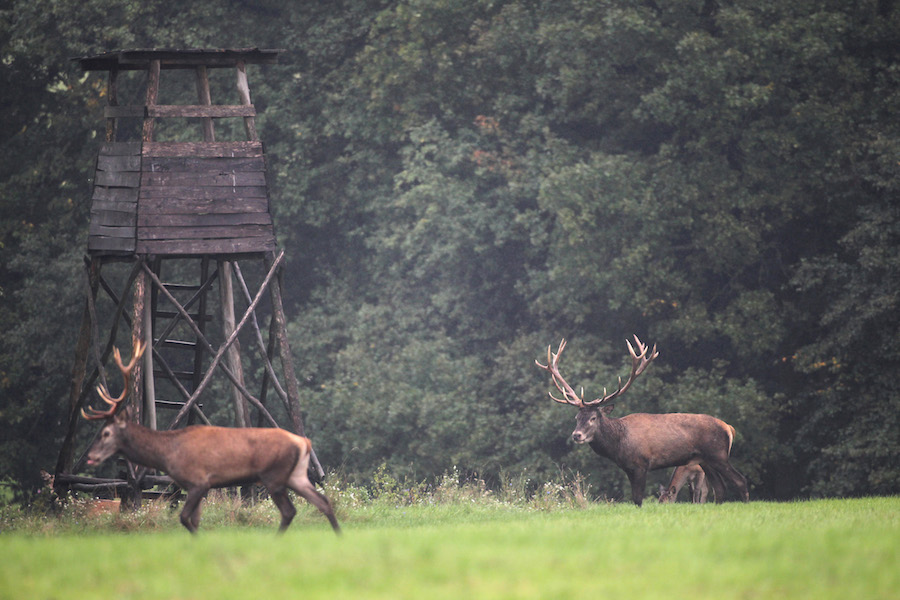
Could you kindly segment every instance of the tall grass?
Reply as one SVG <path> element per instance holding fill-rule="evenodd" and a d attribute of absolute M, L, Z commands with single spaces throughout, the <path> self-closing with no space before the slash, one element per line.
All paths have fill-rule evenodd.
<path fill-rule="evenodd" d="M 473 513 L 512 509 L 533 510 L 549 510 L 586 507 L 591 503 L 588 486 L 579 474 L 562 475 L 556 480 L 538 485 L 522 475 L 506 475 L 493 490 L 482 479 L 462 475 L 456 471 L 447 472 L 433 483 L 397 479 L 383 467 L 376 471 L 370 486 L 355 485 L 335 474 L 328 478 L 323 490 L 335 506 L 338 519 L 359 524 L 395 517 L 403 527 L 409 525 L 407 507 L 419 507 L 417 514 L 424 515 L 439 507 L 449 514 L 456 512 Z M 176 506 L 164 500 L 146 502 L 136 511 L 98 510 L 97 500 L 76 498 L 53 510 L 31 510 L 15 505 L 0 506 L 0 532 L 18 532 L 46 535 L 97 532 L 153 531 L 178 530 L 182 528 L 177 516 L 182 504 Z M 280 514 L 261 489 L 261 497 L 252 501 L 242 500 L 234 491 L 212 490 L 202 505 L 201 529 L 232 527 L 275 529 L 280 522 Z M 325 523 L 321 514 L 303 500 L 293 496 L 298 512 L 295 523 Z"/>

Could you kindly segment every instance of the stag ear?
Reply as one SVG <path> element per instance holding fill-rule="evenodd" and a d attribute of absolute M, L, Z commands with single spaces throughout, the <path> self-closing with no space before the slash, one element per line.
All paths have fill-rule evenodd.
<path fill-rule="evenodd" d="M 116 413 L 113 417 L 113 422 L 118 426 L 124 426 L 130 419 L 130 408 L 126 406 L 116 412 Z"/>
<path fill-rule="evenodd" d="M 612 411 L 615 407 L 615 404 L 610 404 L 603 406 L 600 408 L 600 412 L 605 415 L 607 415 L 612 412 Z"/>

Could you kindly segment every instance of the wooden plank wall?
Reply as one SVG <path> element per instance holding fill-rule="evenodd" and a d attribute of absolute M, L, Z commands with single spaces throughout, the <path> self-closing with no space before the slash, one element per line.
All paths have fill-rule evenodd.
<path fill-rule="evenodd" d="M 106 142 L 101 147 L 97 161 L 92 199 L 88 247 L 88 251 L 115 254 L 132 254 L 135 250 L 135 232 L 137 212 L 138 193 L 141 175 L 141 142 Z"/>
<path fill-rule="evenodd" d="M 275 249 L 274 229 L 269 211 L 263 148 L 261 142 L 143 142 L 142 149 L 135 250 L 139 254 L 173 255 L 226 254 L 269 251 Z"/>

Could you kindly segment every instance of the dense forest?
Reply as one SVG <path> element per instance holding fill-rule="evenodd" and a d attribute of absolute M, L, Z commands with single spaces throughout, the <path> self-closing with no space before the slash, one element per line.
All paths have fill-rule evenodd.
<path fill-rule="evenodd" d="M 551 383 L 533 362 L 565 336 L 567 380 L 598 396 L 628 369 L 625 339 L 635 334 L 659 347 L 660 356 L 616 409 L 617 416 L 633 412 L 703 412 L 721 417 L 738 429 L 732 462 L 749 478 L 754 499 L 900 493 L 900 346 L 900 4 L 894 0 L 324 0 L 312 1 L 0 0 L 0 337 L 0 480 L 25 500 L 40 486 L 39 469 L 52 470 L 61 441 L 73 349 L 83 309 L 82 259 L 86 248 L 93 162 L 102 136 L 105 77 L 81 72 L 71 58 L 124 48 L 282 48 L 277 65 L 253 67 L 250 73 L 259 130 L 268 152 L 271 199 L 280 246 L 287 251 L 287 310 L 306 426 L 324 466 L 364 484 L 381 471 L 420 482 L 452 471 L 493 481 L 522 472 L 537 481 L 564 473 L 584 473 L 596 494 L 621 499 L 627 480 L 611 463 L 568 441 L 576 412 L 547 398 Z"/>

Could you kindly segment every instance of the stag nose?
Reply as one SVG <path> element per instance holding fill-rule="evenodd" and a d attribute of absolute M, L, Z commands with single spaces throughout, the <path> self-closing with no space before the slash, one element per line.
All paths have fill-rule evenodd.
<path fill-rule="evenodd" d="M 580 431 L 576 431 L 572 433 L 572 438 L 575 443 L 582 443 L 584 439 L 583 435 Z"/>

